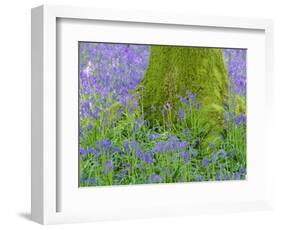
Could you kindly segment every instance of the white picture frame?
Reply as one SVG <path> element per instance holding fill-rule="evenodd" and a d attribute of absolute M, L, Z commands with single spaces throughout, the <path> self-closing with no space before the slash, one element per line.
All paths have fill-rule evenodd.
<path fill-rule="evenodd" d="M 136 218 L 158 216 L 185 215 L 191 213 L 199 213 L 223 211 L 262 210 L 272 208 L 272 169 L 271 165 L 272 157 L 271 141 L 272 129 L 271 119 L 273 108 L 273 97 L 272 86 L 274 81 L 273 74 L 273 24 L 272 20 L 206 16 L 197 16 L 151 13 L 147 12 L 133 12 L 62 6 L 45 5 L 32 9 L 32 144 L 32 164 L 31 211 L 33 220 L 42 224 L 52 224 L 113 219 Z M 256 61 L 257 68 L 256 73 L 253 63 L 253 72 L 260 76 L 256 83 L 249 88 L 249 102 L 252 114 L 260 112 L 260 115 L 252 116 L 253 122 L 249 124 L 250 136 L 250 141 L 260 143 L 255 147 L 249 147 L 248 152 L 264 150 L 263 163 L 260 158 L 255 156 L 249 160 L 259 162 L 252 165 L 254 175 L 244 182 L 211 183 L 204 183 L 140 186 L 129 186 L 113 188 L 99 188 L 95 190 L 85 189 L 77 193 L 78 189 L 72 181 L 76 179 L 66 175 L 65 168 L 71 168 L 71 163 L 63 167 L 57 154 L 59 150 L 58 135 L 59 119 L 58 99 L 62 89 L 70 92 L 70 98 L 74 98 L 71 92 L 77 96 L 74 85 L 68 79 L 59 84 L 57 78 L 61 73 L 58 65 L 65 66 L 58 57 L 59 47 L 60 34 L 65 33 L 73 43 L 81 38 L 73 35 L 80 31 L 83 41 L 88 39 L 87 31 L 92 29 L 91 23 L 96 21 L 114 27 L 116 22 L 131 25 L 123 30 L 129 32 L 134 25 L 143 25 L 155 28 L 161 27 L 164 34 L 170 29 L 182 28 L 181 29 L 199 30 L 203 33 L 210 33 L 210 38 L 218 38 L 218 42 L 213 41 L 208 43 L 203 39 L 199 45 L 222 46 L 230 46 L 243 47 L 254 43 L 250 50 L 255 50 L 255 38 L 251 36 L 245 36 L 245 44 L 238 42 L 242 38 L 239 34 L 224 40 L 218 35 L 222 31 L 240 31 L 236 33 L 246 33 L 260 34 L 256 46 L 262 45 L 262 50 L 258 53 L 260 57 Z M 137 42 L 141 43 L 146 41 L 157 42 L 173 43 L 172 38 L 164 40 L 152 32 L 154 39 L 140 36 Z M 123 204 L 109 200 L 102 209 L 102 203 L 106 193 L 109 197 L 113 194 L 127 199 Z M 122 35 L 113 39 L 109 32 L 98 38 L 88 38 L 102 41 L 123 41 Z M 130 194 L 143 195 L 138 204 L 134 208 Z M 215 194 L 213 199 L 206 197 L 199 202 L 199 194 L 204 195 L 204 191 Z M 193 201 L 179 202 L 184 197 L 183 193 L 196 196 Z M 222 194 L 229 191 L 236 191 L 239 195 L 234 199 Z M 167 198 L 167 205 L 161 205 L 161 199 L 172 194 L 178 199 Z M 70 56 L 66 64 L 73 63 L 71 57 L 75 52 L 67 51 L 66 55 L 62 53 L 63 57 Z M 261 121 L 265 122 L 257 133 L 254 126 Z M 257 106 L 251 98 L 256 98 L 264 103 Z M 130 42 L 136 41 L 136 37 L 131 36 L 125 41 Z M 257 175 L 261 169 L 263 171 L 261 180 L 257 180 Z M 68 124 L 75 123 L 75 116 L 67 120 Z M 90 200 L 90 194 L 94 194 L 99 198 Z M 71 160 L 75 155 L 69 155 L 68 162 L 76 163 Z M 73 112 L 73 108 L 66 107 L 67 111 Z M 75 28 L 69 25 L 77 21 Z M 70 68 L 74 76 L 78 73 Z M 88 26 L 83 26 L 83 22 L 88 22 Z M 213 36 L 208 30 L 215 31 Z M 61 24 L 65 20 L 68 26 Z M 86 208 L 86 203 L 93 203 Z M 243 198 L 243 191 L 247 194 Z M 194 44 L 190 39 L 189 44 Z M 255 189 L 260 189 L 255 194 Z M 195 33 L 193 40 L 197 38 Z M 72 50 L 71 45 L 67 49 Z M 69 148 L 74 147 L 70 143 Z M 261 89 L 261 93 L 256 93 Z M 262 142 L 263 138 L 267 141 Z M 150 195 L 153 199 L 149 200 Z"/>

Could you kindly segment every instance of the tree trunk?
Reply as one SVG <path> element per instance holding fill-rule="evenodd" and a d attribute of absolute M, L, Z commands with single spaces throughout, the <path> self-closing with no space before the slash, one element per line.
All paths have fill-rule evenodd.
<path fill-rule="evenodd" d="M 187 90 L 196 95 L 196 99 L 200 100 L 200 112 L 206 119 L 201 124 L 207 131 L 216 131 L 222 127 L 224 116 L 224 103 L 228 90 L 228 79 L 221 49 L 213 48 L 197 48 L 183 47 L 161 46 L 151 46 L 150 51 L 150 57 L 148 67 L 145 75 L 142 81 L 143 88 L 142 93 L 142 103 L 144 110 L 145 118 L 149 121 L 152 126 L 157 122 L 161 124 L 163 122 L 161 111 L 164 105 L 168 103 L 171 105 L 173 113 L 173 120 L 176 120 L 176 111 L 178 110 L 179 104 L 177 96 L 184 96 Z"/>

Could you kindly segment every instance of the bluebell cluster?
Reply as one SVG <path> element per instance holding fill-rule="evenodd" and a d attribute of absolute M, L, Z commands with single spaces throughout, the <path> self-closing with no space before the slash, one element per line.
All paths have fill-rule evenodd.
<path fill-rule="evenodd" d="M 200 102 L 193 92 L 188 92 L 184 95 L 177 95 L 178 102 L 181 106 L 175 112 L 177 116 L 177 122 L 172 121 L 169 115 L 174 108 L 168 103 L 163 104 L 161 110 L 164 125 L 150 126 L 144 117 L 139 91 L 143 89 L 140 83 L 148 65 L 150 47 L 145 45 L 111 44 L 82 42 L 79 48 L 80 57 L 79 90 L 79 101 L 80 123 L 79 132 L 80 186 L 95 186 L 133 184 L 166 183 L 198 181 L 229 180 L 245 179 L 246 175 L 246 114 L 237 112 L 235 98 L 236 94 L 246 101 L 246 51 L 238 49 L 223 49 L 224 56 L 230 82 L 229 90 L 232 96 L 226 99 L 226 111 L 224 121 L 225 126 L 221 132 L 214 131 L 204 134 L 210 137 L 208 143 L 202 143 L 202 131 L 198 124 L 198 120 L 202 115 Z M 151 113 L 155 112 L 156 108 L 152 106 Z"/>

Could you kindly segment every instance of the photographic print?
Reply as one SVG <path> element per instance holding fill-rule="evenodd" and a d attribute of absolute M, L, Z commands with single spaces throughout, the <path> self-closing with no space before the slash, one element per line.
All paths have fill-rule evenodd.
<path fill-rule="evenodd" d="M 104 43 L 92 42 L 79 42 L 79 161 L 79 187 L 165 183 L 175 183 L 209 181 L 242 180 L 246 179 L 246 91 L 247 49 L 152 45 Z"/>

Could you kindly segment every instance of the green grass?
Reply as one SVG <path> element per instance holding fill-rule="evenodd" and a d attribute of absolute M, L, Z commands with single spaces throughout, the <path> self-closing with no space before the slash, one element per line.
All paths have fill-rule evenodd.
<path fill-rule="evenodd" d="M 246 125 L 244 121 L 239 124 L 234 120 L 241 114 L 236 114 L 235 108 L 232 108 L 227 101 L 226 106 L 225 122 L 223 127 L 215 131 L 206 129 L 206 120 L 205 113 L 201 113 L 202 108 L 199 108 L 197 99 L 191 100 L 188 95 L 186 104 L 178 100 L 184 113 L 182 119 L 175 120 L 171 118 L 171 113 L 178 113 L 171 108 L 165 110 L 160 121 L 155 120 L 152 125 L 144 119 L 142 102 L 137 110 L 130 114 L 129 108 L 123 108 L 117 103 L 112 103 L 110 96 L 107 101 L 112 105 L 108 108 L 98 105 L 101 112 L 96 119 L 81 119 L 80 124 L 82 128 L 80 138 L 80 186 L 99 186 L 156 183 L 166 183 L 221 180 L 245 179 L 246 175 Z M 164 145 L 162 151 L 157 151 L 157 145 Z"/>

